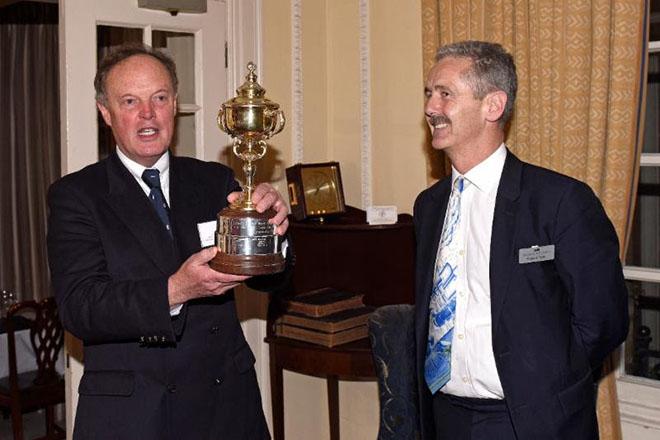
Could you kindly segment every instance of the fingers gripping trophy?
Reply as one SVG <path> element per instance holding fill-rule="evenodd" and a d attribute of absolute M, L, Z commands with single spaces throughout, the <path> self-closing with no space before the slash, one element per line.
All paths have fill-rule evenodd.
<path fill-rule="evenodd" d="M 277 214 L 271 209 L 261 213 L 257 212 L 252 200 L 256 167 L 255 162 L 266 154 L 267 146 L 265 141 L 282 130 L 285 124 L 285 117 L 278 104 L 265 98 L 265 90 L 257 83 L 256 65 L 250 62 L 247 66 L 249 72 L 244 83 L 237 90 L 237 96 L 222 104 L 217 119 L 219 127 L 233 138 L 233 153 L 244 162 L 243 169 L 245 176 L 243 195 L 238 201 L 218 213 L 217 220 L 216 245 L 219 251 L 210 264 L 213 269 L 225 273 L 244 275 L 260 275 L 280 272 L 285 268 L 285 262 L 282 250 L 282 238 L 275 233 L 275 225 L 269 224 L 268 220 Z"/>

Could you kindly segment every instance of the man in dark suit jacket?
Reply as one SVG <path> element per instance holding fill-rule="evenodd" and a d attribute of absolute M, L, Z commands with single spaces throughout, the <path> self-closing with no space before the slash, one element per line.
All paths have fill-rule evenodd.
<path fill-rule="evenodd" d="M 50 188 L 48 247 L 53 282 L 63 326 L 84 342 L 85 370 L 79 388 L 79 401 L 74 431 L 75 439 L 269 439 L 254 368 L 255 359 L 245 339 L 236 313 L 232 288 L 249 278 L 210 270 L 208 263 L 217 253 L 215 245 L 202 250 L 198 225 L 214 220 L 218 212 L 237 197 L 238 186 L 230 169 L 220 164 L 173 156 L 168 150 L 174 128 L 177 81 L 173 60 L 146 46 L 121 47 L 101 62 L 96 79 L 97 105 L 106 123 L 112 127 L 118 149 L 104 160 L 62 178 Z M 252 199 L 260 212 L 272 206 L 278 214 L 270 220 L 283 235 L 287 228 L 287 207 L 281 196 L 268 184 L 257 186 Z M 162 219 L 148 198 L 156 193 L 140 178 L 145 169 L 155 169 L 170 216 Z"/>
<path fill-rule="evenodd" d="M 604 358 L 624 340 L 628 329 L 627 295 L 618 254 L 619 250 L 616 234 L 601 205 L 589 187 L 575 179 L 519 161 L 504 145 L 504 127 L 511 115 L 517 87 L 514 59 L 498 44 L 470 41 L 441 47 L 427 80 L 425 114 L 432 132 L 433 148 L 444 151 L 452 163 L 452 175 L 421 193 L 415 203 L 414 218 L 417 239 L 416 296 L 416 353 L 422 439 L 462 440 L 466 439 L 575 440 L 598 439 L 595 407 L 595 381 Z"/>

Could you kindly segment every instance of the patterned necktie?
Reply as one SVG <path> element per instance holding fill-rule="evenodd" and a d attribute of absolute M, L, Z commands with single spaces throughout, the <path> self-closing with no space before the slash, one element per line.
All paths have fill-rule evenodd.
<path fill-rule="evenodd" d="M 162 191 L 159 174 L 159 170 L 155 169 L 145 169 L 142 175 L 142 179 L 150 189 L 149 198 L 160 219 L 165 226 L 170 236 L 173 237 L 171 227 L 169 213 L 169 208 Z"/>
<path fill-rule="evenodd" d="M 460 269 L 460 244 L 456 237 L 460 220 L 460 199 L 464 186 L 464 178 L 460 176 L 455 179 L 449 201 L 437 254 L 434 275 L 433 288 L 429 308 L 429 326 L 428 343 L 425 364 L 425 380 L 432 394 L 441 388 L 449 381 L 451 374 L 451 347 L 453 334 L 456 303 L 457 280 Z"/>

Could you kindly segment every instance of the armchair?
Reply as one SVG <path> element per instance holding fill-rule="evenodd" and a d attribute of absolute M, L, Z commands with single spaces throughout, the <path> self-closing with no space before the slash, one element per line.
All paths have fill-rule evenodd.
<path fill-rule="evenodd" d="M 381 306 L 373 312 L 369 319 L 368 326 L 375 368 L 378 379 L 380 410 L 380 420 L 378 440 L 412 440 L 420 438 L 415 365 L 414 323 L 414 306 L 407 304 Z"/>

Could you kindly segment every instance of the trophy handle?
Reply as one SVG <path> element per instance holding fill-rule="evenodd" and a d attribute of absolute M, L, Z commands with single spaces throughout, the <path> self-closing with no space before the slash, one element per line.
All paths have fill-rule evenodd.
<path fill-rule="evenodd" d="M 268 117 L 274 117 L 272 124 L 270 124 L 269 130 L 265 134 L 265 138 L 267 139 L 280 132 L 281 132 L 284 127 L 285 123 L 285 117 L 282 109 L 274 110 L 269 109 L 264 112 Z"/>
<path fill-rule="evenodd" d="M 226 115 L 224 105 L 219 109 L 219 110 L 217 118 L 217 123 L 220 128 L 226 133 L 233 136 L 233 134 L 226 124 Z"/>
<path fill-rule="evenodd" d="M 270 136 L 277 134 L 283 130 L 286 121 L 283 110 L 279 109 L 278 111 L 277 109 L 277 116 L 276 114 L 277 120 L 276 125 L 273 132 L 272 132 Z"/>

